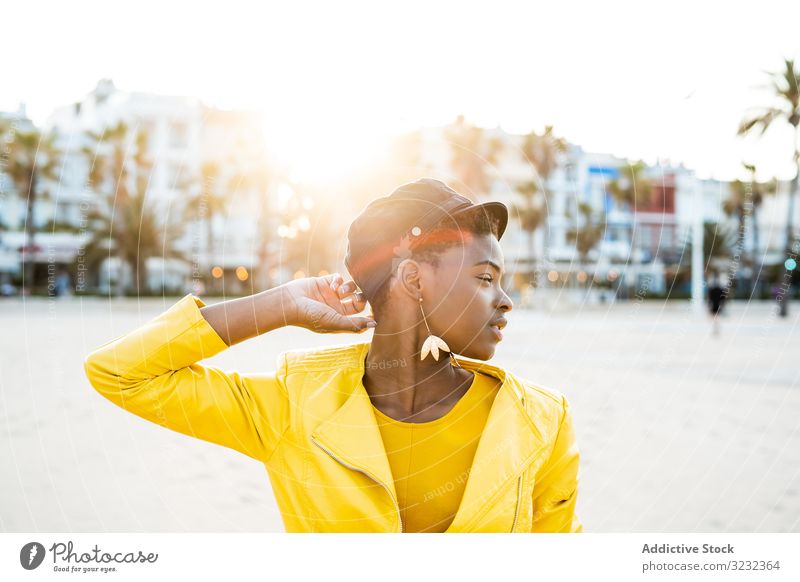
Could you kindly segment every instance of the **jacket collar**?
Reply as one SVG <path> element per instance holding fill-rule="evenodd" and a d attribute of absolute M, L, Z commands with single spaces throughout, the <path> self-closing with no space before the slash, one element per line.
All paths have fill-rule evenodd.
<path fill-rule="evenodd" d="M 479 441 L 460 506 L 448 531 L 454 531 L 468 527 L 475 515 L 509 480 L 517 478 L 527 465 L 540 455 L 547 445 L 541 433 L 525 410 L 523 402 L 524 388 L 516 377 L 497 366 L 455 356 L 458 363 L 470 371 L 485 373 L 501 380 L 501 386 L 490 410 L 485 427 Z M 342 353 L 343 363 L 357 375 L 351 392 L 342 406 L 318 424 L 311 437 L 332 452 L 346 464 L 369 475 L 389 491 L 396 505 L 397 499 L 393 476 L 370 398 L 363 384 L 365 360 L 371 344 L 367 342 L 349 345 Z"/>

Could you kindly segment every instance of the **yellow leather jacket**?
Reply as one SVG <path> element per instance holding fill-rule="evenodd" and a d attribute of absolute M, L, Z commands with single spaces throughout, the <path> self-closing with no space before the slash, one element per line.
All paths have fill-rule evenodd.
<path fill-rule="evenodd" d="M 392 475 L 370 400 L 362 382 L 369 342 L 304 350 L 286 350 L 278 356 L 276 369 L 267 373 L 246 375 L 196 363 L 229 347 L 199 313 L 205 302 L 190 294 L 145 325 L 96 349 L 85 358 L 84 367 L 91 385 L 108 400 L 141 417 L 181 433 L 234 449 L 265 464 L 287 532 L 403 532 Z M 568 400 L 556 391 L 533 385 L 494 365 L 458 357 L 458 362 L 469 370 L 486 372 L 502 381 L 478 446 L 459 509 L 447 532 L 577 532 L 583 529 L 574 511 L 577 493 L 579 458 Z"/>

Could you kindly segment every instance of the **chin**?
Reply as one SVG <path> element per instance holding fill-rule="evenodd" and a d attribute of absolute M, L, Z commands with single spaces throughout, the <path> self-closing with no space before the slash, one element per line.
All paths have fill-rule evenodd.
<path fill-rule="evenodd" d="M 495 355 L 496 347 L 496 343 L 484 343 L 479 345 L 471 345 L 461 352 L 459 352 L 461 355 L 472 359 L 485 361 L 490 359 Z"/>

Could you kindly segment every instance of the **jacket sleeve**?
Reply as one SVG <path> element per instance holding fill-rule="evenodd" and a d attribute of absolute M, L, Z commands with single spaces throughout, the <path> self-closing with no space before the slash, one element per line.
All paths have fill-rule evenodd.
<path fill-rule="evenodd" d="M 227 447 L 264 462 L 270 458 L 289 424 L 289 404 L 285 385 L 286 367 L 285 353 L 279 356 L 276 370 L 264 374 L 245 376 L 196 363 L 229 348 L 200 312 L 203 301 L 190 294 L 185 296 L 170 308 L 141 327 L 101 346 L 87 356 L 84 362 L 85 373 L 94 389 L 113 403 L 145 419 L 181 433 Z"/>
<path fill-rule="evenodd" d="M 574 533 L 584 530 L 575 512 L 577 496 L 580 455 L 575 436 L 570 404 L 566 398 L 562 396 L 562 414 L 559 428 L 552 452 L 548 460 L 539 471 L 533 491 L 533 508 L 534 514 L 532 532 L 551 532 Z"/>

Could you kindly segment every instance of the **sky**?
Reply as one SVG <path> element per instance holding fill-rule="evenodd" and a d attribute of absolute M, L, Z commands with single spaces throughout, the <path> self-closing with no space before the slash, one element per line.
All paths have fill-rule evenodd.
<path fill-rule="evenodd" d="M 718 3 L 682 2 L 442 2 L 407 0 L 400 2 L 287 2 L 263 4 L 238 2 L 52 2 L 3 0 L 0 9 L 4 47 L 13 49 L 13 58 L 4 59 L 0 84 L 0 110 L 15 110 L 22 100 L 33 120 L 41 123 L 54 108 L 83 98 L 101 78 L 111 78 L 121 90 L 197 96 L 212 107 L 257 109 L 263 113 L 268 138 L 283 160 L 312 173 L 323 166 L 354 167 L 386 136 L 420 127 L 448 124 L 460 113 L 476 124 L 522 133 L 551 124 L 557 133 L 587 149 L 655 163 L 659 160 L 685 164 L 700 176 L 722 179 L 744 178 L 743 161 L 757 164 L 760 178 L 792 177 L 792 134 L 788 127 L 773 127 L 762 140 L 736 138 L 736 127 L 748 108 L 772 104 L 770 93 L 758 87 L 770 80 L 764 71 L 781 69 L 784 57 L 800 59 L 800 2 Z"/>

